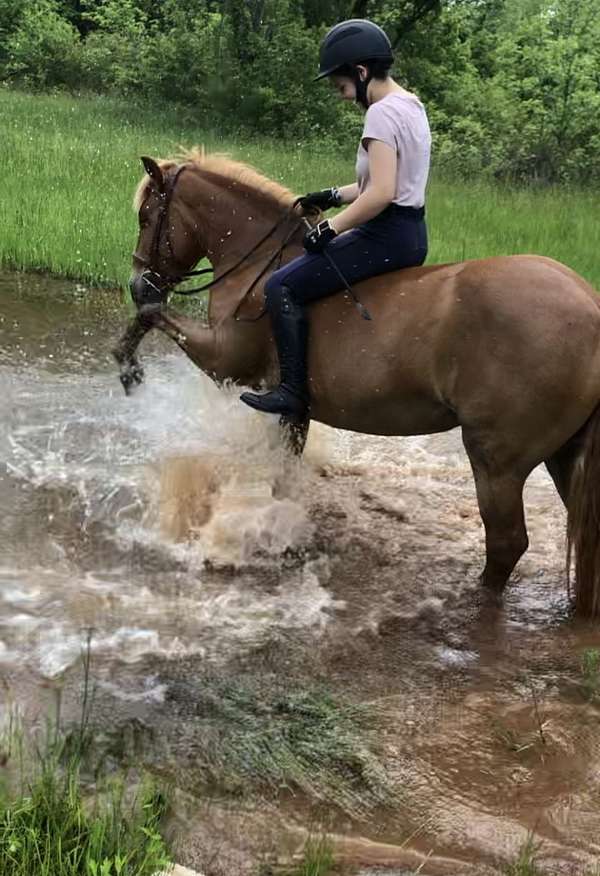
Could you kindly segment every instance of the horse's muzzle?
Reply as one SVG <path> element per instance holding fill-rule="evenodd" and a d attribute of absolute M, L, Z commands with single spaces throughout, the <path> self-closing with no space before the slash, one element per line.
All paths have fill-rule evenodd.
<path fill-rule="evenodd" d="M 161 276 L 150 270 L 146 270 L 141 273 L 131 275 L 129 282 L 129 287 L 132 298 L 138 308 L 160 305 L 166 300 L 169 291 L 161 285 Z"/>

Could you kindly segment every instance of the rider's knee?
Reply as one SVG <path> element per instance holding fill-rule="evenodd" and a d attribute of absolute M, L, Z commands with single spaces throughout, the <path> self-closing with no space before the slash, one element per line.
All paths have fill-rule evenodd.
<path fill-rule="evenodd" d="M 273 307 L 280 301 L 282 294 L 286 291 L 289 293 L 285 286 L 276 276 L 276 272 L 270 276 L 265 285 L 265 302 L 267 309 L 271 309 Z"/>

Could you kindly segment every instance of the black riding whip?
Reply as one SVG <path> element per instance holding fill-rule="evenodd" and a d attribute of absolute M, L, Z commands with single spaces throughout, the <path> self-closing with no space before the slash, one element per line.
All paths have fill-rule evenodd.
<path fill-rule="evenodd" d="M 347 281 L 331 255 L 325 247 L 321 252 L 326 258 L 338 276 L 347 292 L 349 293 L 353 300 L 363 319 L 370 321 L 372 321 L 372 317 L 367 309 L 358 298 L 352 288 Z M 305 225 L 310 231 L 313 227 L 304 216 L 302 218 Z"/>

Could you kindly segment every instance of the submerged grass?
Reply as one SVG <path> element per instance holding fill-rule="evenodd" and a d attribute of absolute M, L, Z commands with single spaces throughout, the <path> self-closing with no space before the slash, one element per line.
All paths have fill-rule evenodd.
<path fill-rule="evenodd" d="M 193 762 L 177 784 L 187 783 L 190 790 L 239 796 L 262 794 L 301 793 L 313 804 L 335 806 L 354 817 L 363 818 L 379 806 L 392 803 L 395 796 L 374 743 L 375 723 L 372 708 L 343 702 L 320 690 L 272 686 L 264 677 L 255 681 L 206 679 L 193 694 L 195 705 L 193 719 Z"/>
<path fill-rule="evenodd" d="M 185 118 L 165 106 L 155 109 L 134 107 L 121 100 L 97 96 L 33 95 L 0 88 L 0 150 L 3 156 L 2 229 L 0 236 L 0 264 L 10 268 L 44 270 L 92 284 L 122 285 L 129 274 L 131 252 L 137 236 L 137 220 L 131 209 L 131 197 L 142 172 L 139 155 L 165 156 L 202 141 L 209 150 L 226 151 L 254 166 L 300 193 L 329 185 L 350 183 L 354 178 L 353 160 L 297 143 L 276 143 L 258 138 L 232 141 L 217 130 L 209 130 L 203 119 Z M 600 288 L 600 267 L 594 235 L 597 193 L 562 189 L 514 189 L 478 182 L 463 184 L 446 182 L 433 177 L 428 199 L 431 263 L 529 251 L 554 257 L 575 269 Z"/>

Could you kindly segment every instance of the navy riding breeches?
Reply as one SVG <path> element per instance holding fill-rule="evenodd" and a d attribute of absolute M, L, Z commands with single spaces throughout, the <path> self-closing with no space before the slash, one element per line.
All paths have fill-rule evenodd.
<path fill-rule="evenodd" d="M 370 277 L 399 269 L 423 264 L 427 254 L 427 231 L 422 212 L 397 207 L 393 204 L 371 220 L 334 238 L 327 247 L 327 251 L 350 285 Z M 323 253 L 313 254 L 305 253 L 274 272 L 269 278 L 265 286 L 267 300 L 283 286 L 289 288 L 292 299 L 298 304 L 306 304 L 339 291 L 344 288 L 337 274 Z"/>

